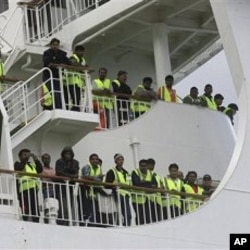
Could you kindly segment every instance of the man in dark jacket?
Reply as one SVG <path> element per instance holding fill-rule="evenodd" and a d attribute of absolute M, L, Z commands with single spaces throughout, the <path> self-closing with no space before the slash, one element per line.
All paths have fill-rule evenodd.
<path fill-rule="evenodd" d="M 129 101 L 129 96 L 124 96 L 126 95 L 130 95 L 132 94 L 132 90 L 126 82 L 127 82 L 127 72 L 125 71 L 119 71 L 117 77 L 117 79 L 113 80 L 112 85 L 114 94 L 123 94 L 121 95 L 117 95 L 117 102 L 116 100 L 118 115 L 118 122 L 119 126 L 121 126 L 129 122 L 129 115 L 130 105 L 128 99 Z"/>
<path fill-rule="evenodd" d="M 60 44 L 60 40 L 53 38 L 50 43 L 50 49 L 46 50 L 43 55 L 43 67 L 49 67 L 52 73 L 53 80 L 50 80 L 50 74 L 48 70 L 44 71 L 43 74 L 43 81 L 46 85 L 47 88 L 51 95 L 53 91 L 54 103 L 54 108 L 59 109 L 63 108 L 62 107 L 61 91 L 59 76 L 59 72 L 58 68 L 53 65 L 56 64 L 64 64 L 69 65 L 71 64 L 69 58 L 66 57 L 67 53 L 62 50 L 59 49 Z M 46 109 L 53 109 L 53 106 L 49 107 L 46 107 Z"/>
<path fill-rule="evenodd" d="M 78 178 L 79 167 L 79 163 L 78 161 L 74 159 L 74 153 L 71 147 L 66 147 L 62 150 L 61 154 L 61 158 L 56 161 L 55 167 L 56 175 L 59 176 L 73 178 Z M 60 206 L 59 209 L 59 213 L 58 218 L 61 218 L 61 220 L 58 220 L 57 223 L 63 225 L 68 225 L 68 210 L 73 209 L 72 205 L 73 205 L 74 182 L 70 181 L 69 184 L 70 184 L 69 189 L 69 196 L 71 197 L 67 197 L 66 186 L 65 182 L 63 181 L 57 181 L 61 183 L 57 185 L 56 191 Z M 71 209 L 67 205 L 67 198 L 70 199 L 71 207 Z"/>

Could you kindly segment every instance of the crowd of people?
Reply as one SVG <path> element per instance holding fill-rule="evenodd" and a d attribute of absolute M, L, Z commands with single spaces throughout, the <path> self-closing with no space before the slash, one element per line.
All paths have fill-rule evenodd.
<path fill-rule="evenodd" d="M 93 101 L 94 111 L 98 114 L 100 109 L 105 110 L 106 123 L 106 127 L 109 128 L 110 115 L 115 106 L 111 99 L 111 95 L 116 95 L 116 101 L 118 120 L 118 126 L 127 123 L 129 119 L 127 109 L 131 110 L 136 118 L 149 110 L 151 106 L 150 102 L 160 100 L 167 102 L 171 102 L 182 103 L 206 107 L 213 110 L 217 110 L 222 112 L 229 116 L 233 125 L 233 118 L 238 110 L 238 106 L 234 103 L 230 103 L 227 107 L 222 106 L 224 97 L 220 94 L 212 95 L 214 87 L 210 84 L 205 85 L 203 94 L 199 95 L 197 87 L 192 87 L 189 94 L 182 99 L 178 95 L 173 87 L 174 85 L 174 77 L 170 75 L 165 76 L 165 86 L 160 86 L 156 92 L 151 86 L 153 81 L 152 77 L 147 76 L 142 79 L 142 83 L 137 86 L 133 92 L 131 88 L 127 83 L 127 72 L 123 70 L 118 71 L 117 78 L 112 81 L 107 76 L 108 70 L 103 67 L 98 70 L 98 77 L 94 79 L 92 83 L 93 93 Z M 64 88 L 63 90 L 66 108 L 75 111 L 80 111 L 81 90 L 85 85 L 85 79 L 82 73 L 86 70 L 91 73 L 93 70 L 87 63 L 84 57 L 85 48 L 80 45 L 75 47 L 73 55 L 68 59 L 65 52 L 59 49 L 60 43 L 59 39 L 53 38 L 50 43 L 50 49 L 46 50 L 43 55 L 43 66 L 51 68 L 53 80 L 50 80 L 50 76 L 49 71 L 44 71 L 43 80 L 44 83 L 43 88 L 44 96 L 42 104 L 44 109 L 62 108 L 62 102 L 60 92 L 60 88 L 58 64 L 70 65 L 77 67 L 82 67 L 78 70 L 71 69 L 65 77 L 68 81 L 64 81 Z M 128 100 L 132 97 L 130 107 L 128 107 Z M 53 96 L 48 94 L 53 90 Z M 54 107 L 52 99 L 54 99 Z"/>
<path fill-rule="evenodd" d="M 90 224 L 97 225 L 102 223 L 100 207 L 99 201 L 96 194 L 107 196 L 106 189 L 111 189 L 114 201 L 120 205 L 122 221 L 123 226 L 131 226 L 133 209 L 135 214 L 135 224 L 140 225 L 155 222 L 170 218 L 174 218 L 180 215 L 196 210 L 202 203 L 207 198 L 213 193 L 215 189 L 212 185 L 212 179 L 210 175 L 205 174 L 201 185 L 197 185 L 197 173 L 194 171 L 189 171 L 184 179 L 177 163 L 170 164 L 165 176 L 159 176 L 155 170 L 156 163 L 154 159 L 141 159 L 138 164 L 138 167 L 131 172 L 124 168 L 124 157 L 121 153 L 114 154 L 114 167 L 110 168 L 105 175 L 102 170 L 102 161 L 98 155 L 94 153 L 89 156 L 89 162 L 80 169 L 79 162 L 74 158 L 74 153 L 71 147 L 66 147 L 61 151 L 61 156 L 55 163 L 55 167 L 51 167 L 51 157 L 47 152 L 41 156 L 41 163 L 38 159 L 29 149 L 22 149 L 19 153 L 19 161 L 15 162 L 14 169 L 22 172 L 17 181 L 17 191 L 21 209 L 22 210 L 23 220 L 31 220 L 35 222 L 39 222 L 40 216 L 38 197 L 38 193 L 40 188 L 38 178 L 34 176 L 24 174 L 42 174 L 42 189 L 43 199 L 52 198 L 57 199 L 59 204 L 59 210 L 57 216 L 57 224 L 64 225 L 69 225 L 69 218 L 68 205 L 74 207 L 73 196 L 77 197 L 78 205 L 78 209 L 80 225 L 84 223 L 87 219 Z M 71 185 L 68 191 L 65 184 L 66 180 L 59 177 L 66 177 Z M 74 187 L 78 183 L 79 189 L 76 195 Z M 106 183 L 113 184 L 110 186 L 105 186 Z M 108 222 L 115 225 L 117 222 Z M 81 179 L 83 182 L 76 182 Z"/>

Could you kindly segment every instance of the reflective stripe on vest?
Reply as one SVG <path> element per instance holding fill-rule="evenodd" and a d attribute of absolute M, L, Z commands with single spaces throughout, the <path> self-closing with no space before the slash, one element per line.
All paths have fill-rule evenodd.
<path fill-rule="evenodd" d="M 136 193 L 132 195 L 132 202 L 134 202 L 140 204 L 144 204 L 146 201 L 146 199 L 148 195 L 146 195 L 144 191 L 142 191 L 136 190 Z M 133 170 L 132 174 L 134 171 L 138 177 L 139 177 L 141 181 L 150 182 L 152 181 L 152 174 L 148 169 L 146 174 L 140 173 L 142 172 L 139 169 Z M 140 194 L 141 192 L 141 196 Z"/>
<path fill-rule="evenodd" d="M 102 173 L 101 166 L 99 165 L 98 164 L 97 168 L 93 167 L 89 162 L 90 172 L 89 176 L 92 177 L 96 177 L 101 175 Z M 91 186 L 89 193 L 89 197 L 93 197 L 95 198 L 96 196 L 93 189 L 93 186 Z"/>
<path fill-rule="evenodd" d="M 43 99 L 42 105 L 44 106 L 48 106 L 46 107 L 52 106 L 52 96 L 46 84 L 43 84 L 42 87 L 42 101 Z"/>
<path fill-rule="evenodd" d="M 167 102 L 171 102 L 171 95 L 169 90 L 165 86 L 161 86 L 163 87 L 160 87 L 160 99 L 165 101 Z M 179 98 L 177 98 L 175 90 L 171 90 L 174 92 L 175 96 L 175 100 L 177 100 L 174 102 L 178 102 L 177 99 Z"/>
<path fill-rule="evenodd" d="M 0 59 L 0 76 L 4 76 L 4 65 L 2 61 Z"/>
<path fill-rule="evenodd" d="M 198 199 L 197 199 L 194 197 L 186 197 L 185 200 L 185 209 L 188 213 L 189 212 L 196 210 L 202 202 Z M 198 186 L 198 191 L 199 192 L 195 193 L 192 187 L 188 184 L 184 184 L 184 187 L 183 185 L 185 192 L 185 193 L 190 194 L 195 194 L 202 195 L 204 190 L 202 190 L 204 189 Z M 193 201 L 195 202 L 192 202 Z"/>
<path fill-rule="evenodd" d="M 38 188 L 39 186 L 38 178 L 30 176 L 21 176 L 19 180 L 19 192 L 22 192 L 28 190 L 32 188 Z M 35 164 L 29 163 L 30 164 L 26 164 L 24 168 L 25 173 L 28 173 L 37 174 L 36 168 Z"/>
<path fill-rule="evenodd" d="M 214 100 L 209 98 L 205 96 L 202 96 L 205 98 L 207 105 L 208 108 L 213 110 L 217 110 L 217 106 Z"/>
<path fill-rule="evenodd" d="M 85 82 L 85 76 L 83 75 L 84 74 L 73 70 L 68 70 L 67 73 L 68 85 L 72 85 L 76 84 L 79 88 L 82 88 Z M 77 63 L 80 63 L 82 59 L 82 66 L 85 66 L 86 64 L 86 62 L 84 58 L 82 57 L 80 61 L 80 58 L 75 54 L 73 54 L 72 57 L 74 57 L 76 59 Z"/>
<path fill-rule="evenodd" d="M 115 178 L 113 182 L 115 184 L 119 184 L 130 185 L 129 176 L 130 175 L 126 174 L 125 179 L 123 173 L 119 171 L 115 168 L 111 169 L 113 170 Z M 130 196 L 130 192 L 129 191 L 125 189 L 119 188 L 118 191 L 119 194 L 123 196 L 128 195 Z"/>
<path fill-rule="evenodd" d="M 97 101 L 101 108 L 112 109 L 113 109 L 113 102 L 112 98 L 103 96 L 97 96 L 93 95 L 93 101 Z M 108 89 L 109 91 L 110 87 L 110 83 L 111 85 L 110 79 L 106 79 L 103 81 L 102 81 L 99 79 L 94 79 L 94 82 L 97 88 L 101 90 Z"/>
<path fill-rule="evenodd" d="M 121 84 L 119 80 L 116 79 L 112 81 L 119 87 L 121 86 Z"/>
<path fill-rule="evenodd" d="M 149 110 L 151 106 L 150 102 L 146 102 L 133 100 L 130 107 L 132 111 L 137 112 L 145 112 Z M 133 91 L 133 95 L 135 94 L 138 89 L 139 88 L 143 88 L 141 89 L 146 90 L 144 86 L 141 84 L 142 85 L 138 85 L 138 86 L 134 92 Z"/>
<path fill-rule="evenodd" d="M 150 200 L 153 202 L 157 201 L 156 202 L 157 204 L 161 206 L 163 205 L 163 201 L 162 198 L 163 198 L 160 192 L 157 192 L 152 195 L 150 195 Z M 152 176 L 154 176 L 155 179 L 157 184 L 157 188 L 162 188 L 162 183 L 161 178 L 157 173 L 153 173 Z"/>
<path fill-rule="evenodd" d="M 172 190 L 176 191 L 181 192 L 183 185 L 183 181 L 179 179 L 177 179 L 177 183 L 171 178 L 164 177 L 163 180 L 164 186 L 167 190 L 171 191 Z M 172 206 L 176 206 L 180 208 L 181 208 L 181 196 L 179 195 L 170 194 L 169 196 L 170 200 L 170 205 Z M 165 207 L 167 203 L 167 202 L 165 200 L 164 205 Z"/>

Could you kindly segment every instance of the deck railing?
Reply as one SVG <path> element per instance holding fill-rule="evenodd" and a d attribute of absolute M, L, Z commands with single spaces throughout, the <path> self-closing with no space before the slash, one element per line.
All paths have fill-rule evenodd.
<path fill-rule="evenodd" d="M 9 213 L 14 213 L 17 217 L 26 221 L 72 226 L 96 226 L 100 227 L 140 225 L 154 223 L 159 221 L 172 219 L 198 209 L 204 202 L 205 196 L 188 194 L 160 189 L 141 188 L 132 186 L 95 182 L 83 179 L 72 179 L 64 177 L 42 175 L 26 174 L 22 172 L 16 172 L 8 170 L 0 170 L 0 212 L 2 205 L 11 208 Z M 26 186 L 26 187 L 35 181 L 36 185 L 31 188 L 21 190 L 20 188 Z M 122 191 L 126 190 L 126 196 L 122 195 Z M 174 208 L 172 204 L 178 204 Z"/>
<path fill-rule="evenodd" d="M 50 68 L 43 68 L 24 82 L 20 81 L 11 86 L 2 84 L 3 92 L 1 96 L 5 105 L 9 118 L 11 131 L 16 132 L 28 124 L 44 110 L 60 109 L 100 114 L 99 124 L 95 130 L 106 130 L 122 126 L 132 121 L 147 112 L 156 103 L 147 99 L 138 98 L 137 96 L 123 94 L 113 93 L 109 95 L 101 95 L 96 93 L 92 94 L 92 88 L 91 77 L 89 73 L 93 71 L 93 69 L 75 66 L 54 64 L 53 66 L 58 68 L 59 78 L 53 78 L 52 73 Z M 46 100 L 50 99 L 51 103 L 49 107 L 45 105 Z M 43 76 L 46 72 L 49 77 L 43 82 Z M 79 84 L 71 84 L 76 80 Z M 46 87 L 48 92 L 46 92 Z"/>
<path fill-rule="evenodd" d="M 24 9 L 26 40 L 27 43 L 31 43 L 36 41 L 40 42 L 46 39 L 62 29 L 64 25 L 69 23 L 77 18 L 90 11 L 97 8 L 110 0 L 53 0 L 48 0 L 46 1 L 32 1 L 28 3 L 20 1 L 19 3 Z"/>

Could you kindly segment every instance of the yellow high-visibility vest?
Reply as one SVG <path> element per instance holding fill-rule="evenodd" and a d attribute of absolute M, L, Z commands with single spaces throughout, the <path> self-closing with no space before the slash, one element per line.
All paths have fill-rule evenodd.
<path fill-rule="evenodd" d="M 27 176 L 21 176 L 19 180 L 19 192 L 22 192 L 28 190 L 32 188 L 39 188 L 39 182 L 37 177 Z M 35 164 L 29 163 L 30 164 L 26 164 L 24 168 L 25 173 L 30 173 L 37 174 L 37 172 Z"/>
<path fill-rule="evenodd" d="M 119 87 L 121 86 L 121 84 L 119 80 L 116 79 L 112 81 Z"/>
<path fill-rule="evenodd" d="M 146 201 L 146 199 L 148 195 L 146 195 L 144 191 L 142 191 L 136 190 L 136 194 L 133 194 L 132 197 L 132 202 L 134 202 L 140 204 L 144 204 Z M 133 169 L 132 173 L 135 172 L 138 177 L 139 177 L 141 181 L 150 182 L 152 181 L 152 175 L 151 171 L 147 170 L 147 172 L 146 174 L 140 173 L 142 172 L 138 169 L 134 170 Z M 141 196 L 140 194 L 141 192 Z"/>
<path fill-rule="evenodd" d="M 145 112 L 149 110 L 151 106 L 150 102 L 146 102 L 133 100 L 131 103 L 130 107 L 132 111 L 137 112 Z M 138 89 L 139 88 L 143 88 L 141 89 L 145 90 L 145 87 L 141 84 L 142 85 L 138 85 L 138 86 L 134 92 L 133 91 L 133 95 L 135 94 Z"/>
<path fill-rule="evenodd" d="M 88 176 L 92 177 L 96 177 L 101 175 L 102 174 L 102 170 L 100 165 L 97 166 L 97 168 L 95 168 L 92 166 L 93 165 L 89 163 L 90 171 L 90 175 Z M 89 194 L 90 197 L 92 197 L 96 198 L 96 196 L 94 192 L 93 187 L 91 187 Z"/>
<path fill-rule="evenodd" d="M 101 108 L 105 108 L 110 110 L 113 109 L 113 101 L 111 97 L 99 96 L 93 95 L 93 101 L 97 101 Z M 106 89 L 110 89 L 110 85 L 111 83 L 110 79 L 106 79 L 103 81 L 102 81 L 99 79 L 94 79 L 94 82 L 97 88 L 102 90 Z"/>
<path fill-rule="evenodd" d="M 115 184 L 119 184 L 130 185 L 129 176 L 127 173 L 125 177 L 124 178 L 124 174 L 116 169 L 117 168 L 113 168 L 112 170 L 114 173 L 115 178 L 113 182 Z M 119 194 L 123 196 L 129 195 L 130 197 L 130 191 L 126 189 L 119 188 L 118 191 Z"/>
<path fill-rule="evenodd" d="M 170 190 L 172 190 L 180 192 L 182 191 L 183 183 L 183 181 L 178 178 L 176 183 L 172 178 L 164 177 L 163 180 L 163 182 L 165 189 Z M 180 195 L 170 194 L 170 204 L 171 206 L 175 206 L 181 208 L 181 197 Z M 163 205 L 165 206 L 167 205 L 167 201 L 165 199 Z"/>
<path fill-rule="evenodd" d="M 197 199 L 194 197 L 186 197 L 185 200 L 185 209 L 188 213 L 189 212 L 196 210 L 202 202 L 198 199 Z M 195 194 L 202 195 L 204 190 L 199 185 L 198 188 L 198 193 L 195 193 L 192 187 L 188 184 L 184 184 L 183 186 L 185 191 L 185 193 L 190 194 Z"/>
<path fill-rule="evenodd" d="M 169 91 L 168 88 L 164 87 L 166 86 L 161 86 L 159 90 L 160 92 L 160 99 L 165 101 L 167 102 L 171 102 L 171 96 Z M 173 88 L 173 91 L 175 95 L 175 99 L 176 101 L 175 100 L 176 104 L 178 102 L 178 98 L 176 94 L 176 92 Z"/>
<path fill-rule="evenodd" d="M 52 106 L 53 100 L 52 101 L 52 96 L 46 84 L 43 84 L 42 87 L 42 101 L 43 99 L 42 105 L 48 107 Z"/>
<path fill-rule="evenodd" d="M 207 103 L 207 107 L 210 109 L 215 110 L 217 110 L 217 106 L 214 100 L 215 99 L 211 99 L 207 97 L 206 97 L 204 94 L 202 98 L 205 99 L 206 103 Z"/>
<path fill-rule="evenodd" d="M 82 88 L 85 84 L 85 75 L 84 77 L 83 73 L 77 72 L 78 71 L 69 70 L 67 74 L 66 80 L 67 78 L 67 83 L 68 85 L 72 85 L 76 84 L 79 88 Z M 72 57 L 74 57 L 76 59 L 77 63 L 80 63 L 81 61 L 79 57 L 75 54 L 73 54 Z M 84 58 L 80 58 L 82 59 L 82 65 L 85 65 L 86 63 L 85 59 Z"/>
<path fill-rule="evenodd" d="M 156 201 L 157 204 L 161 206 L 163 205 L 163 201 L 162 198 L 161 193 L 157 192 L 158 193 L 152 193 L 154 194 L 149 196 L 151 201 L 154 202 Z M 155 179 L 157 184 L 157 188 L 162 188 L 162 183 L 161 178 L 158 174 L 154 173 L 151 175 L 154 176 Z"/>

